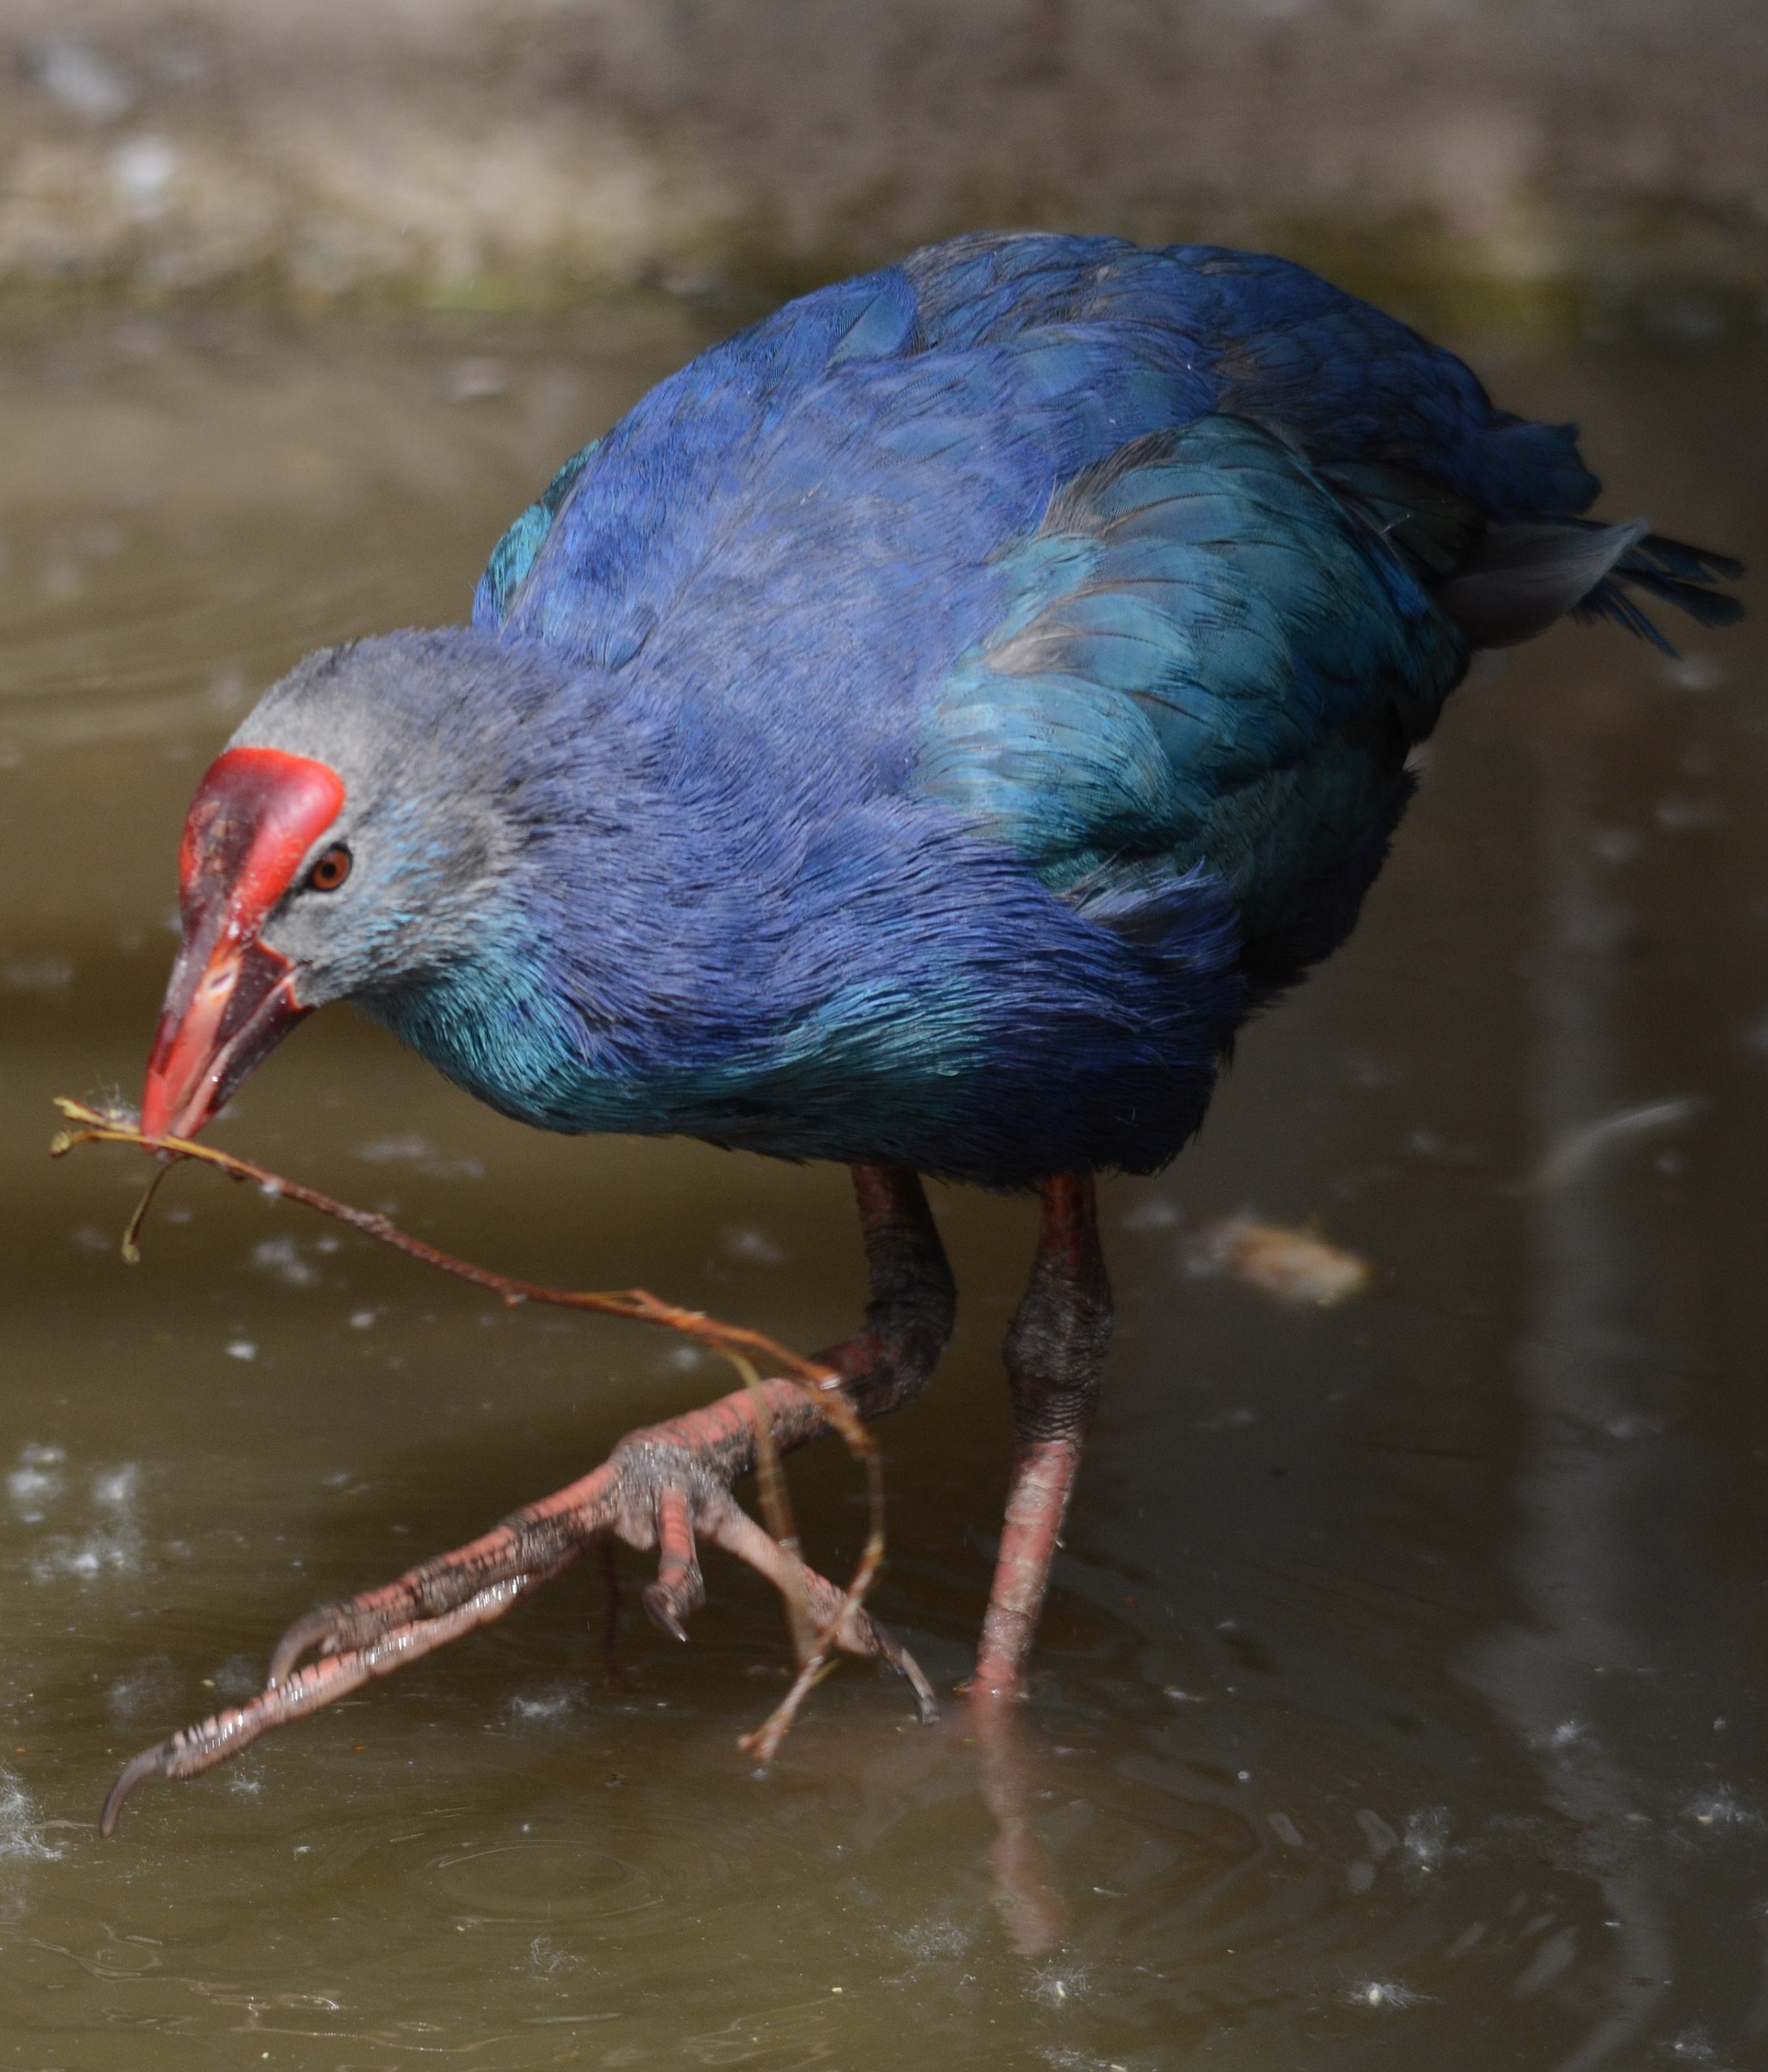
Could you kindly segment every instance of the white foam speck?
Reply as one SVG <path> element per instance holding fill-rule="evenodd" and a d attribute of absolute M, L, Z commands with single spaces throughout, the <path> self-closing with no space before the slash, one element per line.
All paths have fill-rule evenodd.
<path fill-rule="evenodd" d="M 301 1257 L 300 1246 L 294 1237 L 285 1235 L 262 1241 L 253 1246 L 250 1255 L 252 1265 L 294 1287 L 305 1288 L 315 1286 L 319 1279 L 317 1270 Z"/>
<path fill-rule="evenodd" d="M 427 1177 L 441 1178 L 477 1178 L 483 1176 L 483 1162 L 469 1156 L 452 1156 L 439 1152 L 424 1137 L 413 1134 L 382 1137 L 357 1147 L 354 1155 L 363 1162 L 376 1163 L 410 1162 Z"/>
<path fill-rule="evenodd" d="M 141 1470 L 134 1462 L 95 1473 L 89 1488 L 90 1501 L 100 1521 L 84 1534 L 57 1534 L 42 1539 L 30 1563 L 34 1577 L 41 1582 L 67 1576 L 91 1581 L 107 1572 L 130 1574 L 141 1569 L 144 1545 L 135 1508 Z"/>
<path fill-rule="evenodd" d="M 1761 1813 L 1739 1801 L 1728 1786 L 1721 1785 L 1690 1800 L 1683 1810 L 1689 1816 L 1703 1828 L 1734 1830 L 1746 1828 L 1761 1829 L 1765 1824 Z"/>
<path fill-rule="evenodd" d="M 1446 1850 L 1450 1816 L 1445 1807 L 1425 1808 L 1408 1816 L 1405 1827 L 1404 1848 L 1411 1867 L 1419 1871 L 1430 1872 L 1439 1865 Z"/>
<path fill-rule="evenodd" d="M 726 1229 L 723 1235 L 722 1248 L 726 1256 L 743 1265 L 774 1267 L 786 1263 L 787 1254 L 767 1232 L 755 1226 L 734 1226 Z"/>
<path fill-rule="evenodd" d="M 556 1721 L 567 1716 L 578 1706 L 582 1694 L 578 1686 L 560 1684 L 528 1694 L 515 1694 L 508 1701 L 508 1710 L 512 1719 L 523 1723 L 539 1723 Z"/>
<path fill-rule="evenodd" d="M 66 1458 L 64 1449 L 28 1442 L 20 1450 L 17 1467 L 7 1477 L 8 1494 L 24 1523 L 39 1523 L 59 1501 L 65 1489 L 65 1478 L 59 1471 Z"/>
<path fill-rule="evenodd" d="M 169 1657 L 161 1654 L 141 1663 L 133 1671 L 112 1683 L 108 1694 L 108 1708 L 113 1719 L 122 1723 L 170 1713 L 176 1706 L 181 1694 L 181 1682 Z"/>
<path fill-rule="evenodd" d="M 102 1471 L 94 1476 L 91 1488 L 92 1500 L 99 1508 L 115 1511 L 126 1510 L 133 1502 L 139 1480 L 139 1469 L 136 1463 L 127 1463 L 115 1470 Z"/>
<path fill-rule="evenodd" d="M 1361 1980 L 1350 1988 L 1348 1997 L 1353 2004 L 1373 2009 L 1397 2010 L 1414 2006 L 1432 1997 L 1424 1994 L 1396 1980 Z"/>
<path fill-rule="evenodd" d="M 42 1841 L 37 1810 L 22 1779 L 8 1767 L 0 1765 L 0 1862 L 38 1859 L 54 1859 L 62 1853 Z"/>
<path fill-rule="evenodd" d="M 50 993 L 66 989 L 71 983 L 75 972 L 72 962 L 65 957 L 49 957 L 34 960 L 12 962 L 0 967 L 0 982 L 11 991 Z"/>
<path fill-rule="evenodd" d="M 263 1667 L 257 1658 L 238 1652 L 228 1658 L 212 1672 L 209 1681 L 221 1698 L 237 1701 L 256 1695 L 263 1684 Z"/>
<path fill-rule="evenodd" d="M 552 1977 L 562 1970 L 578 1968 L 583 1961 L 582 1958 L 558 1946 L 548 1936 L 537 1936 L 531 1943 L 529 1955 L 531 1968 L 543 1976 Z"/>
<path fill-rule="evenodd" d="M 224 1348 L 227 1356 L 243 1361 L 250 1361 L 256 1359 L 258 1349 L 253 1342 L 243 1340 L 234 1340 Z"/>
<path fill-rule="evenodd" d="M 1030 1996 L 1044 2006 L 1054 2007 L 1064 2006 L 1083 1996 L 1089 1983 L 1089 1974 L 1083 1968 L 1070 1966 L 1059 1968 L 1048 1967 L 1032 1974 Z"/>
<path fill-rule="evenodd" d="M 894 1939 L 903 1949 L 919 1962 L 962 1957 L 970 1946 L 972 1933 L 955 1920 L 934 1918 L 898 1932 Z"/>

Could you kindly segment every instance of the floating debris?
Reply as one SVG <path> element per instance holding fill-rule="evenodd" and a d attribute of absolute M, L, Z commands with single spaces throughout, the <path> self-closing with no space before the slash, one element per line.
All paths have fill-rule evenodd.
<path fill-rule="evenodd" d="M 1529 1183 L 1537 1191 L 1550 1191 L 1581 1178 L 1607 1152 L 1616 1146 L 1680 1129 L 1696 1119 L 1709 1104 L 1704 1097 L 1689 1096 L 1660 1100 L 1618 1111 L 1599 1120 L 1563 1133 Z"/>
<path fill-rule="evenodd" d="M 1329 1241 L 1316 1230 L 1263 1222 L 1244 1214 L 1206 1225 L 1185 1247 L 1187 1270 L 1199 1277 L 1227 1273 L 1282 1302 L 1298 1305 L 1333 1307 L 1366 1291 L 1373 1277 L 1369 1261 Z"/>
<path fill-rule="evenodd" d="M 1688 1802 L 1683 1812 L 1700 1826 L 1723 1829 L 1762 1829 L 1765 1824 L 1762 1814 L 1741 1802 L 1727 1786 L 1722 1785 Z"/>

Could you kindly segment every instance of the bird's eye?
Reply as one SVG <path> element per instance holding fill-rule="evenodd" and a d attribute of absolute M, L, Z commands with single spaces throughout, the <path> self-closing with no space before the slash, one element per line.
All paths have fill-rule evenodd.
<path fill-rule="evenodd" d="M 306 882 L 308 888 L 325 894 L 338 889 L 349 876 L 352 865 L 351 851 L 344 844 L 334 844 L 321 854 L 309 871 Z"/>

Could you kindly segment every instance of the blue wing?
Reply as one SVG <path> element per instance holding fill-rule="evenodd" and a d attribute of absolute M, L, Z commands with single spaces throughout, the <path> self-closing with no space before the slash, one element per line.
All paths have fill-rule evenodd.
<path fill-rule="evenodd" d="M 1290 262 L 1201 247 L 1146 250 L 1117 240 L 1032 236 L 963 237 L 798 300 L 704 355 L 660 385 L 521 518 L 494 553 L 475 602 L 476 623 L 566 645 L 609 666 L 631 659 L 672 610 L 679 610 L 709 559 L 740 547 L 759 566 L 770 531 L 785 547 L 770 577 L 818 554 L 794 521 L 807 490 L 818 493 L 824 553 L 862 554 L 919 597 L 1037 524 L 1055 489 L 1140 435 L 1223 411 L 1283 426 L 1319 459 L 1391 464 L 1449 489 L 1493 520 L 1572 515 L 1589 503 L 1597 485 L 1578 461 L 1573 427 L 1529 424 L 1495 409 L 1468 369 L 1404 326 Z"/>
<path fill-rule="evenodd" d="M 1003 557 L 1011 603 L 999 626 L 957 660 L 926 719 L 919 759 L 919 785 L 1020 852 L 1042 878 L 1094 918 L 1131 934 L 1155 932 L 1177 890 L 1204 874 L 1229 885 L 1248 941 L 1291 934 L 1340 895 L 1348 861 L 1380 853 L 1405 794 L 1405 755 L 1430 730 L 1467 660 L 1467 642 L 1432 603 L 1414 567 L 1368 514 L 1290 441 L 1244 419 L 1213 414 L 1181 431 L 1141 440 L 1065 488 L 1036 534 Z M 1438 527 L 1457 521 L 1451 505 L 1436 513 Z"/>
<path fill-rule="evenodd" d="M 1121 932 L 1155 940 L 1197 872 L 1231 884 L 1249 941 L 1285 941 L 1279 964 L 1306 961 L 1343 932 L 1405 799 L 1405 753 L 1429 730 L 1474 637 L 1519 637 L 1569 608 L 1639 617 L 1618 585 L 1630 582 L 1710 616 L 1736 609 L 1699 591 L 1719 563 L 1669 542 L 1577 531 L 1598 485 L 1579 461 L 1574 426 L 1532 424 L 1495 408 L 1468 369 L 1402 325 L 1287 262 L 1201 246 L 1146 250 L 1116 240 L 1036 236 L 963 237 L 798 300 L 691 363 L 571 464 L 498 545 L 475 600 L 476 623 L 565 648 L 603 669 L 628 671 L 629 695 L 703 708 L 748 730 L 745 768 L 773 767 L 827 810 L 904 788 L 962 811 L 1017 850 L 1050 886 Z"/>

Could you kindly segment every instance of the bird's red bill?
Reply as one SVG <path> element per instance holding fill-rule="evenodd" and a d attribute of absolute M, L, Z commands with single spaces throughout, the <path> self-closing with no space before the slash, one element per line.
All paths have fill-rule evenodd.
<path fill-rule="evenodd" d="M 142 1102 L 142 1128 L 147 1135 L 193 1135 L 307 1008 L 297 999 L 289 962 L 257 939 L 263 922 L 288 889 L 302 860 L 343 808 L 345 786 L 326 764 L 270 749 L 242 748 L 224 752 L 204 777 L 186 819 L 180 854 L 180 944 L 150 1055 Z"/>

